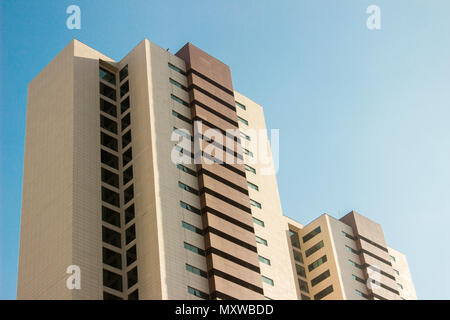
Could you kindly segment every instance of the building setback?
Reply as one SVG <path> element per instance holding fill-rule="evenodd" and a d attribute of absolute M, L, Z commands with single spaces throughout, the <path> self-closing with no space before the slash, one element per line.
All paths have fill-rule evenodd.
<path fill-rule="evenodd" d="M 174 54 L 144 39 L 124 58 L 118 62 L 74 39 L 29 84 L 28 97 L 18 286 L 17 299 L 373 299 L 416 298 L 405 256 L 386 246 L 381 227 L 358 214 L 351 213 L 339 220 L 324 215 L 305 227 L 282 215 L 277 184 L 272 162 L 259 161 L 261 151 L 271 161 L 270 147 L 260 148 L 269 145 L 262 107 L 233 89 L 230 67 L 189 43 Z M 80 288 L 71 290 L 67 286 L 69 266 L 78 266 L 80 271 Z M 370 278 L 369 264 L 383 271 L 370 291 L 362 282 Z M 349 254 L 359 267 L 353 271 L 344 260 Z M 315 233 L 309 242 L 304 239 L 319 226 L 322 230 Z M 176 163 L 171 159 L 182 154 L 183 161 Z M 217 163 L 219 151 L 223 152 L 223 163 Z M 320 240 L 324 242 L 313 249 L 308 247 Z M 327 257 L 327 261 L 317 262 L 318 255 Z M 390 255 L 397 257 L 395 262 L 388 263 Z M 346 241 L 355 252 L 346 251 Z M 187 146 L 177 143 L 182 139 L 188 141 Z M 400 286 L 409 293 L 402 296 Z M 257 136 L 251 129 L 262 130 Z M 345 231 L 354 239 L 342 236 Z"/>

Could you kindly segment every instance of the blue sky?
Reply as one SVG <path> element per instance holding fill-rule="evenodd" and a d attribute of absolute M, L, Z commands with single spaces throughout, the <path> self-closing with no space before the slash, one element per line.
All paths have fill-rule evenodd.
<path fill-rule="evenodd" d="M 0 0 L 0 299 L 14 299 L 16 292 L 27 87 L 32 78 L 74 37 L 118 61 L 145 37 L 174 53 L 189 41 L 231 66 L 235 89 L 264 106 L 267 127 L 280 129 L 280 166 L 278 181 L 284 213 L 306 224 L 324 212 L 339 218 L 353 209 L 382 224 L 389 245 L 407 254 L 419 299 L 449 299 L 450 278 L 444 276 L 450 269 L 450 256 L 448 246 L 450 242 L 450 85 L 450 2 L 446 0 L 420 0 L 264 1 L 260 0 L 194 1 L 48 1 Z M 376 3 L 381 9 L 381 30 L 371 31 L 366 28 L 366 7 Z M 71 3 L 81 7 L 81 30 L 68 30 L 66 9 Z"/>

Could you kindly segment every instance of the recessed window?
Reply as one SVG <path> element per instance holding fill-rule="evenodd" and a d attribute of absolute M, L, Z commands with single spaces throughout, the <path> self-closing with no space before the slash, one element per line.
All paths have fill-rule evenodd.
<path fill-rule="evenodd" d="M 192 137 L 191 136 L 187 130 L 185 129 L 179 129 L 175 127 L 173 128 L 173 132 L 177 133 L 177 134 L 186 138 L 190 140 L 191 140 Z"/>
<path fill-rule="evenodd" d="M 127 272 L 128 288 L 130 288 L 136 284 L 138 280 L 138 276 L 137 267 L 134 267 L 133 269 Z"/>
<path fill-rule="evenodd" d="M 178 97 L 172 94 L 171 95 L 171 99 L 187 107 L 190 107 L 189 103 Z"/>
<path fill-rule="evenodd" d="M 187 91 L 187 88 L 183 85 L 180 83 L 176 81 L 171 78 L 170 77 L 169 82 L 172 84 L 186 91 Z"/>
<path fill-rule="evenodd" d="M 133 179 L 133 166 L 129 166 L 126 170 L 123 171 L 123 185 L 125 185 L 130 181 Z"/>
<path fill-rule="evenodd" d="M 100 83 L 100 94 L 115 101 L 116 97 L 116 90 L 107 85 L 103 84 L 105 83 Z"/>
<path fill-rule="evenodd" d="M 125 98 L 120 104 L 121 114 L 125 113 L 130 107 L 130 98 L 129 96 Z"/>
<path fill-rule="evenodd" d="M 136 239 L 136 231 L 135 224 L 133 224 L 126 230 L 125 234 L 126 242 L 127 245 L 131 242 Z"/>
<path fill-rule="evenodd" d="M 325 255 L 323 256 L 312 263 L 308 265 L 308 268 L 309 272 L 310 272 L 326 262 L 327 262 L 327 256 Z"/>
<path fill-rule="evenodd" d="M 311 283 L 312 287 L 313 287 L 321 282 L 326 279 L 330 277 L 330 272 L 331 271 L 327 270 L 326 271 L 322 273 L 316 277 L 311 280 Z"/>
<path fill-rule="evenodd" d="M 268 245 L 267 242 L 268 241 L 260 237 L 256 236 L 255 235 L 256 241 L 256 242 L 262 244 L 266 246 Z"/>
<path fill-rule="evenodd" d="M 303 242 L 304 243 L 305 243 L 314 237 L 321 232 L 321 229 L 319 225 L 318 227 L 313 230 L 306 235 L 302 238 Z"/>
<path fill-rule="evenodd" d="M 101 162 L 115 169 L 118 169 L 118 157 L 104 150 L 101 150 Z"/>
<path fill-rule="evenodd" d="M 201 235 L 203 235 L 203 233 L 202 229 L 198 228 L 193 225 L 190 224 L 183 221 L 182 222 L 182 227 L 186 229 Z"/>
<path fill-rule="evenodd" d="M 181 207 L 194 213 L 199 215 L 201 214 L 200 210 L 182 201 L 180 201 L 180 205 Z"/>
<path fill-rule="evenodd" d="M 209 295 L 197 289 L 193 288 L 189 286 L 187 288 L 188 293 L 203 299 L 209 299 Z"/>
<path fill-rule="evenodd" d="M 120 203 L 120 197 L 118 193 L 107 188 L 103 187 L 102 188 L 102 201 L 108 203 L 117 207 L 119 207 Z"/>
<path fill-rule="evenodd" d="M 117 115 L 117 109 L 115 105 L 101 98 L 100 99 L 100 110 L 114 117 L 118 116 Z"/>
<path fill-rule="evenodd" d="M 125 223 L 128 224 L 128 222 L 129 222 L 134 219 L 135 215 L 135 208 L 133 203 L 132 205 L 131 205 L 125 209 Z"/>
<path fill-rule="evenodd" d="M 102 115 L 100 115 L 100 124 L 101 128 L 102 128 L 115 134 L 117 134 L 117 123 L 114 121 Z"/>
<path fill-rule="evenodd" d="M 126 254 L 127 266 L 131 265 L 137 258 L 136 245 L 134 245 L 129 249 L 127 250 Z"/>
<path fill-rule="evenodd" d="M 298 279 L 299 286 L 300 290 L 306 293 L 309 293 L 309 290 L 307 282 L 301 279 Z"/>
<path fill-rule="evenodd" d="M 120 214 L 117 212 L 106 207 L 102 206 L 102 219 L 103 221 L 108 223 L 117 227 L 120 227 L 121 223 L 120 222 Z"/>
<path fill-rule="evenodd" d="M 306 278 L 306 272 L 303 266 L 299 265 L 300 264 L 295 264 L 296 270 L 297 275 L 302 276 L 300 277 Z"/>
<path fill-rule="evenodd" d="M 106 292 L 103 292 L 103 300 L 123 300 L 123 298 Z"/>
<path fill-rule="evenodd" d="M 346 237 L 352 240 L 355 240 L 355 238 L 351 235 L 343 231 L 342 230 L 342 234 Z"/>
<path fill-rule="evenodd" d="M 138 289 L 134 290 L 131 294 L 128 295 L 128 300 L 139 300 L 139 296 Z"/>
<path fill-rule="evenodd" d="M 352 279 L 361 283 L 365 284 L 366 282 L 366 281 L 359 277 L 355 275 L 352 275 Z"/>
<path fill-rule="evenodd" d="M 251 141 L 251 140 L 250 136 L 245 134 L 241 131 L 240 132 L 240 136 L 245 139 L 249 141 Z"/>
<path fill-rule="evenodd" d="M 124 152 L 122 157 L 123 167 L 125 167 L 132 159 L 132 149 L 131 147 Z"/>
<path fill-rule="evenodd" d="M 270 260 L 261 256 L 258 256 L 259 261 L 265 264 L 270 265 L 271 265 L 271 264 Z"/>
<path fill-rule="evenodd" d="M 250 203 L 251 205 L 256 207 L 260 209 L 262 208 L 261 204 L 258 202 L 251 199 L 250 198 Z"/>
<path fill-rule="evenodd" d="M 390 257 L 391 261 L 396 262 L 396 260 L 394 256 L 390 255 Z"/>
<path fill-rule="evenodd" d="M 104 247 L 103 248 L 103 263 L 116 268 L 121 269 L 122 267 L 122 261 L 121 254 L 111 250 Z"/>
<path fill-rule="evenodd" d="M 197 275 L 201 276 L 205 278 L 207 278 L 207 273 L 204 271 L 198 268 L 188 264 L 186 264 L 186 270 Z"/>
<path fill-rule="evenodd" d="M 311 298 L 309 296 L 302 294 L 301 295 L 301 300 L 311 300 Z"/>
<path fill-rule="evenodd" d="M 321 241 L 316 244 L 310 248 L 305 251 L 306 258 L 313 254 L 319 250 L 324 247 L 324 243 L 322 239 Z"/>
<path fill-rule="evenodd" d="M 196 177 L 197 177 L 197 172 L 191 169 L 186 167 L 186 166 L 179 164 L 177 164 L 177 168 L 180 169 L 180 170 L 185 172 Z"/>
<path fill-rule="evenodd" d="M 249 155 L 247 156 L 253 157 L 253 153 L 247 149 L 246 148 L 242 148 L 244 154 Z"/>
<path fill-rule="evenodd" d="M 199 194 L 197 190 L 179 181 L 178 184 L 178 186 L 186 191 L 187 191 L 196 195 L 198 195 Z"/>
<path fill-rule="evenodd" d="M 198 254 L 203 256 L 205 255 L 205 251 L 199 248 L 188 243 L 184 242 L 184 248 L 190 251 Z"/>
<path fill-rule="evenodd" d="M 177 72 L 185 76 L 186 76 L 186 73 L 184 71 L 170 63 L 168 63 L 168 67 Z"/>
<path fill-rule="evenodd" d="M 236 101 L 235 102 L 236 106 L 243 110 L 246 110 L 246 106 Z"/>
<path fill-rule="evenodd" d="M 255 169 L 252 167 L 248 165 L 244 164 L 245 170 L 253 173 L 256 174 L 256 169 Z"/>
<path fill-rule="evenodd" d="M 299 251 L 293 250 L 294 257 L 295 261 L 297 261 L 301 263 L 303 263 L 303 259 L 302 255 Z"/>
<path fill-rule="evenodd" d="M 314 300 L 319 300 L 325 297 L 331 293 L 333 292 L 333 286 L 331 285 L 329 286 L 318 293 L 319 294 L 314 295 Z"/>
<path fill-rule="evenodd" d="M 134 189 L 133 185 L 130 185 L 124 192 L 124 204 L 128 203 L 130 201 L 134 198 Z"/>
<path fill-rule="evenodd" d="M 127 130 L 129 131 L 123 135 L 122 138 L 122 148 L 125 148 L 130 142 L 131 144 L 131 130 Z"/>
<path fill-rule="evenodd" d="M 113 272 L 103 269 L 103 285 L 107 287 L 118 291 L 122 291 L 122 276 Z"/>
<path fill-rule="evenodd" d="M 239 122 L 244 123 L 242 124 L 248 125 L 248 121 L 238 116 L 237 118 Z"/>
<path fill-rule="evenodd" d="M 397 283 L 398 288 L 402 290 L 403 290 L 403 286 L 399 283 Z"/>
<path fill-rule="evenodd" d="M 254 223 L 263 227 L 265 227 L 265 225 L 264 221 L 261 220 L 254 217 L 253 216 L 253 221 Z"/>
<path fill-rule="evenodd" d="M 274 281 L 271 279 L 267 277 L 262 275 L 262 278 L 263 282 L 272 286 L 274 286 Z"/>
<path fill-rule="evenodd" d="M 289 233 L 291 241 L 292 246 L 296 248 L 300 249 L 300 241 L 299 237 L 298 232 L 297 232 L 293 230 L 289 230 Z"/>
<path fill-rule="evenodd" d="M 351 260 L 348 260 L 351 265 L 359 269 L 362 269 L 362 266 L 359 264 Z"/>
<path fill-rule="evenodd" d="M 172 115 L 181 120 L 186 122 L 190 124 L 192 123 L 191 119 L 173 110 L 172 111 Z"/>
<path fill-rule="evenodd" d="M 120 233 L 110 229 L 103 226 L 102 227 L 102 241 L 106 243 L 116 247 L 121 248 L 121 235 Z"/>
<path fill-rule="evenodd" d="M 393 269 L 395 274 L 398 276 L 400 275 L 399 271 L 395 269 Z"/>
<path fill-rule="evenodd" d="M 99 74 L 100 78 L 114 85 L 115 85 L 116 80 L 115 79 L 115 75 L 112 73 L 100 67 L 99 70 Z"/>
<path fill-rule="evenodd" d="M 355 254 L 359 255 L 359 252 L 356 250 L 346 245 L 345 246 L 346 250 Z"/>
<path fill-rule="evenodd" d="M 120 70 L 119 75 L 120 81 L 124 80 L 128 75 L 128 65 L 125 66 Z"/>
<path fill-rule="evenodd" d="M 249 187 L 257 191 L 259 191 L 259 187 L 255 184 L 252 183 L 248 181 L 247 182 L 248 187 Z"/>
<path fill-rule="evenodd" d="M 131 123 L 130 113 L 129 113 L 121 119 L 121 129 L 122 131 L 126 129 Z"/>
<path fill-rule="evenodd" d="M 115 151 L 119 150 L 118 149 L 118 146 L 117 139 L 103 132 L 101 132 L 101 143 L 102 145 Z"/>
<path fill-rule="evenodd" d="M 126 81 L 125 83 L 120 86 L 120 97 L 123 97 L 127 92 L 128 94 L 129 88 L 129 81 Z"/>
<path fill-rule="evenodd" d="M 117 188 L 119 187 L 119 178 L 118 174 L 104 168 L 101 168 L 101 176 L 102 182 L 106 183 Z"/>
<path fill-rule="evenodd" d="M 360 291 L 355 289 L 355 293 L 359 296 L 363 297 L 367 299 L 369 299 L 369 296 Z"/>

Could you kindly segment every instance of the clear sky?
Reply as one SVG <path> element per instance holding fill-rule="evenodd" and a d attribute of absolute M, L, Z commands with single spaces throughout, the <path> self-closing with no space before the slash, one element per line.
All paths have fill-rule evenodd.
<path fill-rule="evenodd" d="M 267 127 L 280 129 L 280 166 L 278 182 L 284 213 L 306 224 L 324 212 L 339 218 L 354 209 L 382 225 L 389 245 L 406 254 L 419 299 L 449 299 L 450 278 L 445 276 L 450 267 L 450 0 L 379 0 L 265 1 L 259 0 L 129 1 L 50 1 L 0 0 L 0 299 L 14 299 L 16 294 L 27 84 L 74 37 L 118 61 L 144 38 L 175 52 L 187 42 L 191 42 L 231 66 L 235 89 L 264 106 Z M 366 28 L 366 8 L 373 3 L 381 8 L 381 30 L 371 31 Z M 81 7 L 81 30 L 66 29 L 66 9 L 71 3 Z"/>

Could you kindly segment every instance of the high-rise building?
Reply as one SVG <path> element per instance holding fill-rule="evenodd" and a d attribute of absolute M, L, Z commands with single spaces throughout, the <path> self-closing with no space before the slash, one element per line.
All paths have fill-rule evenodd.
<path fill-rule="evenodd" d="M 144 39 L 124 58 L 118 62 L 74 39 L 31 82 L 28 89 L 27 117 L 18 288 L 18 299 L 315 299 L 398 298 L 397 283 L 411 292 L 407 299 L 415 296 L 411 278 L 396 282 L 395 270 L 375 263 L 389 258 L 383 235 L 361 216 L 351 213 L 339 221 L 325 215 L 305 227 L 283 216 L 262 107 L 233 89 L 230 67 L 189 43 L 174 54 Z M 364 281 L 369 278 L 368 267 L 373 265 L 381 268 L 380 289 L 366 290 L 352 275 Z M 352 252 L 339 245 L 347 241 L 356 253 L 352 261 L 360 267 L 353 272 L 343 259 Z M 404 256 L 388 248 L 397 259 L 397 271 L 406 276 L 409 272 Z M 352 236 L 338 238 L 338 228 Z M 353 288 L 360 288 L 360 296 L 354 295 Z M 294 245 L 295 233 L 301 250 Z M 328 276 L 319 272 L 327 266 Z M 328 257 L 319 261 L 319 255 Z"/>

